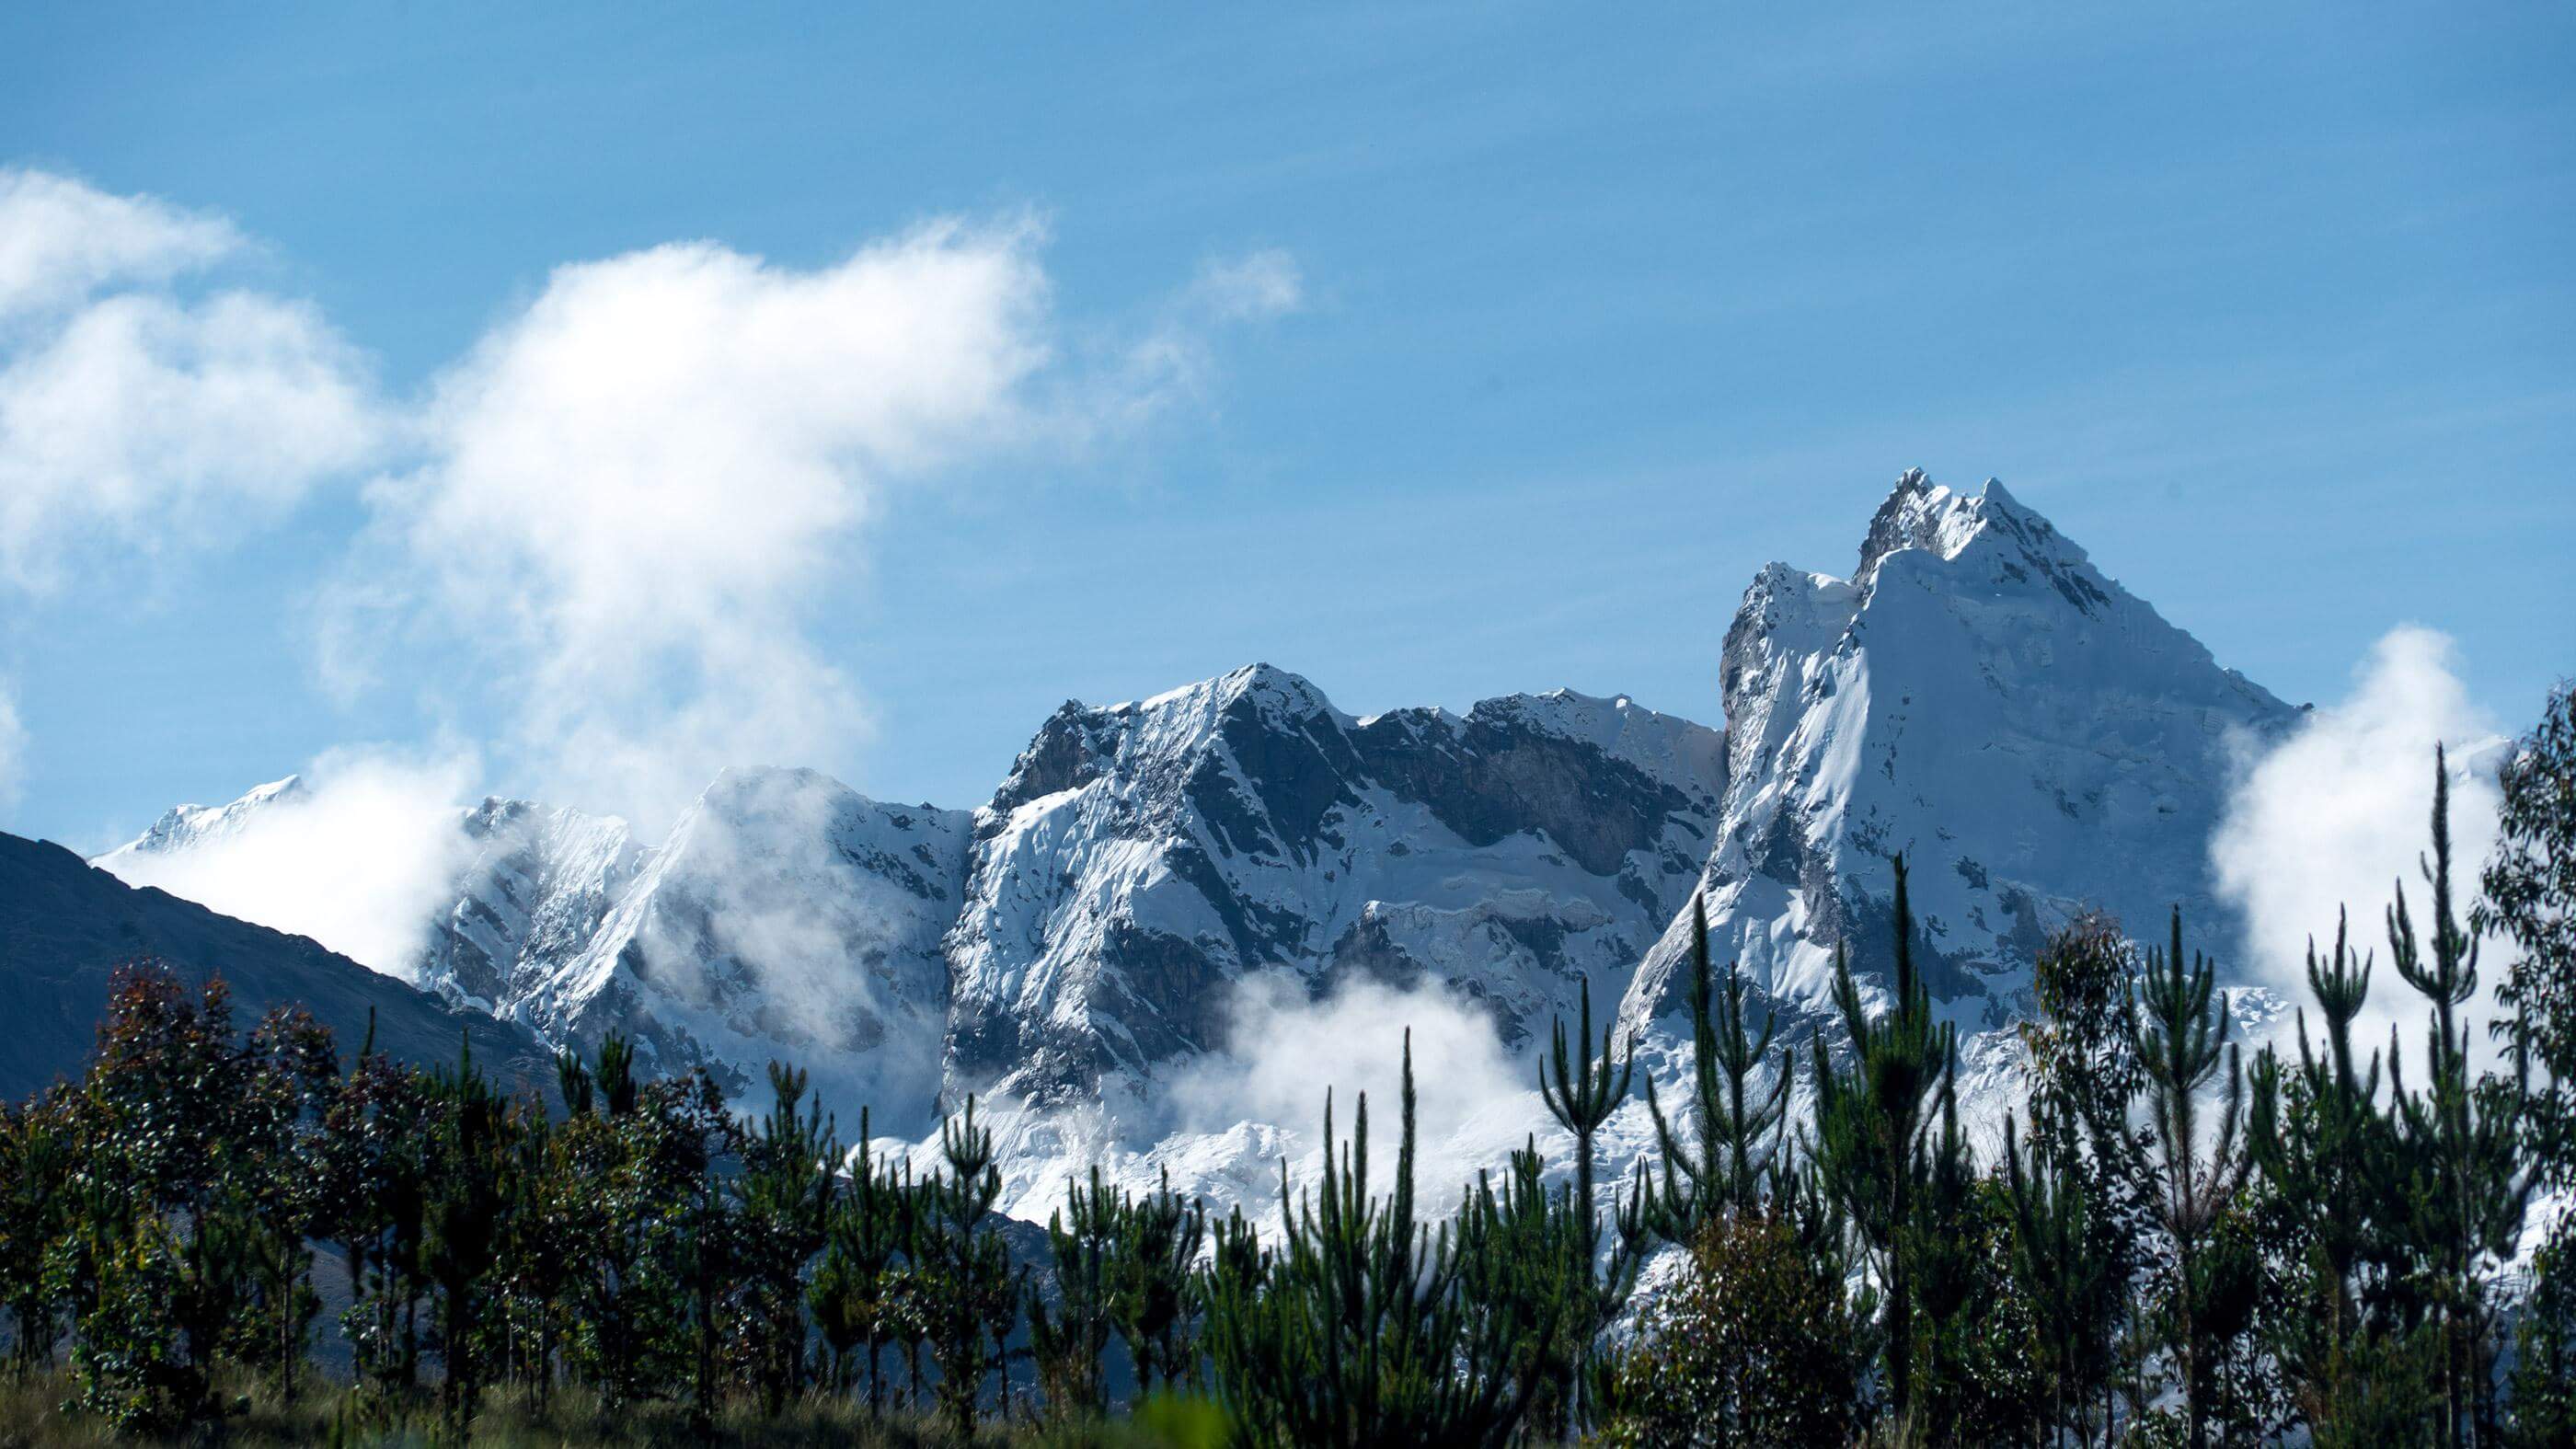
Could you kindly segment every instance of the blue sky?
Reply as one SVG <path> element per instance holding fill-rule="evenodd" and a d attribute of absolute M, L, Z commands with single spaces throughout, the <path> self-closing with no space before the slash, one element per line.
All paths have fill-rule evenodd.
<path fill-rule="evenodd" d="M 2475 697 L 2512 725 L 2576 662 L 2576 282 L 2576 22 L 2562 6 L 1891 6 L 1785 18 L 1762 6 L 976 7 L 347 6 L 131 12 L 16 6 L 0 22 L 0 164 L 228 222 L 240 239 L 213 273 L 169 283 L 183 306 L 243 287 L 321 319 L 382 410 L 409 413 L 552 296 L 558 268 L 696 240 L 800 274 L 950 217 L 1043 282 L 1045 361 L 1021 387 L 1045 422 L 984 448 L 970 419 L 940 461 L 857 489 L 860 517 L 820 530 L 816 568 L 748 618 L 790 630 L 849 720 L 740 741 L 811 740 L 808 760 L 881 797 L 975 804 L 1056 703 L 1137 697 L 1260 658 L 1306 673 L 1354 712 L 1566 685 L 1716 722 L 1717 647 L 1742 586 L 1770 558 L 1843 573 L 1871 510 L 1904 466 L 1965 486 L 1994 473 L 2224 660 L 2293 700 L 2340 697 L 2373 639 L 2409 620 L 2449 633 Z M 219 800 L 350 744 L 471 753 L 475 788 L 538 790 L 569 778 L 532 748 L 526 691 L 561 659 L 454 618 L 458 600 L 412 578 L 358 685 L 334 674 L 326 635 L 355 586 L 452 564 L 384 543 L 388 506 L 368 480 L 423 466 L 401 438 L 328 462 L 282 505 L 85 537 L 49 584 L 0 590 L 0 669 L 24 732 L 5 827 L 95 849 L 180 800 Z M 719 702 L 735 684 L 707 663 L 740 619 L 618 686 Z M 1251 265 L 1294 281 L 1256 306 L 1209 288 Z M 746 511 L 764 506 L 757 477 L 729 480 Z"/>

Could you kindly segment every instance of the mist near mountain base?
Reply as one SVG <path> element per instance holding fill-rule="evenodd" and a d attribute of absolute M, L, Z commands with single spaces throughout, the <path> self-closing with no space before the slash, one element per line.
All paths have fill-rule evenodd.
<path fill-rule="evenodd" d="M 2422 1063 L 2424 1003 L 2390 968 L 2386 914 L 2401 884 L 2420 939 L 2430 949 L 2432 896 L 2422 868 L 2430 860 L 2436 745 L 2449 747 L 2453 901 L 2463 924 L 2478 889 L 2477 874 L 2493 848 L 2498 803 L 2491 770 L 2500 745 L 2495 721 L 2471 700 L 2455 669 L 2455 647 L 2438 631 L 2409 624 L 2386 633 L 2355 670 L 2353 691 L 2343 701 L 2319 707 L 2293 735 L 2268 750 L 2247 755 L 2210 846 L 2220 893 L 2244 911 L 2249 976 L 2297 1004 L 2311 1003 L 2304 970 L 2311 944 L 2321 957 L 2331 951 L 2340 911 L 2348 912 L 2350 945 L 2375 959 L 2369 1002 L 2354 1029 L 2357 1050 L 2385 1051 L 2394 1026 L 2409 1062 Z M 2462 1008 L 2466 1020 L 2480 1024 L 2491 1016 L 2492 986 L 2504 963 L 2491 954 L 2480 970 L 2479 995 Z M 2488 1059 L 2492 1051 L 2482 1024 L 2471 1032 L 2473 1054 Z"/>
<path fill-rule="evenodd" d="M 1185 1129 L 1216 1132 L 1243 1122 L 1281 1125 L 1312 1149 L 1304 1163 L 1292 1163 L 1303 1186 L 1319 1171 L 1326 1095 L 1331 1092 L 1336 1136 L 1349 1137 L 1363 1095 L 1368 1106 L 1372 1182 L 1382 1189 L 1391 1182 L 1400 1139 L 1402 1068 L 1409 1034 L 1417 1096 L 1418 1190 L 1438 1210 L 1481 1169 L 1500 1163 L 1546 1115 L 1536 1089 L 1535 1065 L 1506 1050 L 1488 1013 L 1472 999 L 1432 980 L 1405 988 L 1367 979 L 1348 981 L 1318 998 L 1293 971 L 1268 971 L 1245 977 L 1229 992 L 1227 1045 L 1182 1067 L 1170 1085 L 1170 1105 Z"/>

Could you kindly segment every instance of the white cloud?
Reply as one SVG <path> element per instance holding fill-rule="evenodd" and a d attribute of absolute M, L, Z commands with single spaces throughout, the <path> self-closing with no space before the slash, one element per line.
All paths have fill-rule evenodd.
<path fill-rule="evenodd" d="M 418 756 L 380 750 L 343 750 L 316 759 L 293 794 L 248 810 L 228 828 L 210 832 L 194 845 L 167 853 L 121 849 L 95 862 L 135 886 L 154 886 L 231 916 L 309 937 L 378 971 L 407 978 L 426 943 L 434 913 L 452 900 L 456 876 L 471 855 L 460 803 L 469 795 L 478 767 L 470 754 L 449 752 Z"/>
<path fill-rule="evenodd" d="M 244 245 L 241 235 L 223 218 L 183 210 L 149 197 L 108 195 L 67 177 L 17 168 L 0 168 L 0 324 L 26 314 L 74 305 L 102 287 L 121 282 L 157 283 L 240 252 Z"/>
<path fill-rule="evenodd" d="M 867 529 L 891 489 L 934 476 L 953 477 L 1041 444 L 1071 448 L 1130 426 L 1158 408 L 1175 372 L 1113 367 L 1105 380 L 1062 365 L 1033 223 L 929 223 L 816 270 L 786 268 L 709 243 L 673 245 L 564 268 L 438 382 L 422 423 L 420 465 L 369 490 L 377 527 L 322 612 L 326 678 L 363 683 L 372 645 L 432 619 L 492 666 L 511 705 L 509 753 L 537 790 L 658 825 L 727 764 L 832 763 L 866 727 L 861 693 L 809 632 L 819 599 L 864 564 Z M 1217 286 L 1223 306 L 1187 290 L 1189 321 L 1156 328 L 1195 377 L 1205 329 L 1293 301 L 1294 264 L 1274 255 Z"/>
<path fill-rule="evenodd" d="M 2330 949 L 2339 909 L 2349 908 L 2353 945 L 2376 955 L 2369 1004 L 2355 1029 L 2360 1047 L 2385 1049 L 2390 1024 L 2399 1025 L 2408 1060 L 2421 1067 L 2424 1002 L 2389 967 L 2384 915 L 2402 879 L 2420 936 L 2429 938 L 2429 894 L 2417 862 L 2428 855 L 2436 744 L 2450 747 L 2454 899 L 2462 917 L 2475 896 L 2477 872 L 2493 846 L 2497 799 L 2490 777 L 2470 767 L 2495 741 L 2494 721 L 2472 702 L 2456 673 L 2450 639 L 2429 629 L 2407 625 L 2384 636 L 2356 672 L 2351 697 L 2320 709 L 2292 736 L 2248 764 L 2211 845 L 2221 891 L 2245 912 L 2254 978 L 2313 1011 L 2304 974 L 2308 942 Z M 2481 995 L 2493 984 L 2491 968 L 2481 972 Z M 2482 1020 L 2482 1002 L 2467 1009 Z"/>
<path fill-rule="evenodd" d="M 1505 1050 L 1487 1013 L 1471 1001 L 1431 982 L 1409 990 L 1364 980 L 1348 982 L 1323 999 L 1309 1000 L 1303 979 L 1285 971 L 1244 978 L 1230 996 L 1228 1046 L 1180 1069 L 1170 1087 L 1170 1101 L 1183 1130 L 1215 1132 L 1243 1122 L 1281 1126 L 1317 1150 L 1327 1088 L 1332 1089 L 1337 1135 L 1348 1136 L 1359 1095 L 1365 1093 L 1370 1113 L 1372 1182 L 1383 1190 L 1391 1181 L 1399 1139 L 1403 1049 L 1409 1029 L 1417 1088 L 1418 1192 L 1429 1209 L 1445 1212 L 1454 1193 L 1479 1170 L 1499 1164 L 1545 1114 L 1528 1067 Z M 1313 1149 L 1294 1177 L 1298 1186 L 1311 1185 L 1320 1162 Z"/>
<path fill-rule="evenodd" d="M 0 680 L 0 811 L 5 811 L 14 806 L 19 797 L 23 779 L 24 757 L 28 740 L 16 708 L 14 694 L 6 680 Z"/>
<path fill-rule="evenodd" d="M 512 744 L 543 786 L 583 803 L 665 821 L 723 765 L 825 759 L 864 719 L 855 687 L 808 639 L 806 614 L 823 588 L 860 564 L 859 535 L 885 486 L 1012 439 L 1023 427 L 1022 381 L 1046 362 L 1046 284 L 1029 227 L 926 226 L 813 272 L 784 268 L 710 244 L 673 245 L 559 269 L 532 303 L 505 320 L 438 382 L 424 421 L 421 466 L 370 491 L 397 588 L 381 556 L 362 557 L 338 597 L 339 613 L 429 614 L 497 666 L 514 709 Z"/>
<path fill-rule="evenodd" d="M 176 273 L 220 260 L 240 246 L 229 225 L 141 198 L 112 197 L 59 177 L 22 171 L 0 173 L 0 323 L 17 322 L 0 331 L 0 583 L 38 594 L 59 586 L 89 556 L 129 551 L 149 556 L 219 544 L 285 512 L 327 479 L 349 476 L 378 452 L 388 428 L 362 360 L 310 306 L 250 292 L 227 291 L 191 304 L 162 287 Z"/>
<path fill-rule="evenodd" d="M 1303 275 L 1292 255 L 1274 248 L 1205 263 L 1163 309 L 1157 322 L 1132 343 L 1089 391 L 1078 418 L 1066 419 L 1071 437 L 1139 427 L 1174 409 L 1206 402 L 1216 368 L 1210 338 L 1220 328 L 1270 321 L 1298 310 L 1306 303 Z"/>
<path fill-rule="evenodd" d="M 349 474 L 377 450 L 383 428 L 358 358 L 309 307 L 253 294 L 227 293 L 192 308 L 141 293 L 114 296 L 87 305 L 52 337 L 10 359 L 0 376 L 0 578 L 36 592 L 56 587 L 78 554 L 100 544 L 151 554 L 220 542 L 285 512 L 327 478 Z"/>

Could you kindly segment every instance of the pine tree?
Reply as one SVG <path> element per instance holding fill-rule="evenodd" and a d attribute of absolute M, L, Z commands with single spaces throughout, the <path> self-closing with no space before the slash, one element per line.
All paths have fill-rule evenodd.
<path fill-rule="evenodd" d="M 2539 1171 L 2554 1187 L 2576 1187 L 2576 684 L 2563 683 L 2551 693 L 2540 722 L 2516 743 L 2498 773 L 2501 800 L 2496 851 L 2481 877 L 2484 898 L 2470 916 L 2475 930 L 2507 938 L 2517 950 L 2497 987 L 2497 1003 L 2512 1014 L 2489 1029 L 2506 1037 L 2538 1076 L 2529 1111 Z"/>
<path fill-rule="evenodd" d="M 1955 1055 L 1955 1029 L 1934 1019 L 1928 992 L 1913 961 L 1913 931 L 1905 864 L 1895 861 L 1895 964 L 1890 1009 L 1872 1019 L 1849 968 L 1847 953 L 1837 949 L 1834 994 L 1849 1045 L 1848 1065 L 1837 1068 L 1821 1039 L 1813 1047 L 1818 1102 L 1815 1151 L 1823 1183 L 1874 1260 L 1881 1289 L 1890 1399 L 1900 1426 L 1910 1425 L 1916 1385 L 1916 1210 L 1933 1166 L 1925 1139 Z"/>
<path fill-rule="evenodd" d="M 2251 1166 L 2241 1135 L 2243 1081 L 2237 1047 L 2229 1042 L 2229 1006 L 2214 996 L 2215 969 L 2205 956 L 2184 957 L 2179 911 L 2171 917 L 2169 948 L 2150 952 L 2140 984 L 2134 1048 L 2147 1084 L 2148 1129 L 2133 1142 L 2131 1153 L 2173 1256 L 2167 1294 L 2171 1330 L 2167 1342 L 2183 1388 L 2186 1434 L 2194 1449 L 2206 1444 L 2214 1391 L 2213 1357 L 2224 1350 L 2208 1311 L 2226 1288 L 2215 1272 L 2226 1264 L 2203 1253 L 2221 1217 L 2232 1206 Z M 2201 1131 L 2202 1092 L 2221 1079 L 2220 1117 L 2214 1138 Z"/>
<path fill-rule="evenodd" d="M 1152 1392 L 1158 1374 L 1167 1386 L 1178 1383 L 1192 1368 L 1196 1347 L 1183 1338 L 1197 1261 L 1207 1233 L 1204 1204 L 1195 1199 L 1185 1201 L 1173 1192 L 1165 1171 L 1156 1192 L 1121 1205 L 1106 1267 L 1109 1285 L 1108 1313 L 1135 1369 L 1140 1396 Z"/>
<path fill-rule="evenodd" d="M 914 1258 L 919 1267 L 930 1350 L 939 1370 L 938 1400 L 953 1431 L 962 1437 L 972 1436 L 985 1375 L 1003 1362 L 993 1343 L 1016 1317 L 1022 1287 L 1009 1262 L 1006 1245 L 986 1224 L 1002 1190 L 991 1131 L 975 1122 L 975 1099 L 969 1096 L 961 1117 L 942 1119 L 941 1140 L 947 1172 L 926 1185 L 927 1213 L 916 1234 Z"/>
<path fill-rule="evenodd" d="M 469 1037 L 454 1072 L 433 1077 L 420 1254 L 423 1275 L 437 1289 L 439 1342 L 444 1370 L 440 1386 L 441 1415 L 448 1433 L 462 1439 L 472 1421 L 488 1366 L 481 1340 L 502 1238 L 502 1215 L 515 1193 L 513 1131 L 502 1097 L 472 1063 Z"/>
<path fill-rule="evenodd" d="M 2097 1202 L 2074 1129 L 2061 1115 L 2043 1110 L 2033 1116 L 2027 1151 L 2022 1148 L 2015 1117 L 2006 1115 L 2003 1159 L 2008 1198 L 2012 1211 L 2011 1270 L 2033 1310 L 2036 1345 L 2048 1398 L 2041 1420 L 2054 1442 L 2069 1429 L 2080 1444 L 2087 1437 L 2096 1396 L 2106 1388 L 2117 1313 L 2112 1310 L 2126 1286 L 2115 1277 L 2115 1261 L 2100 1249 Z"/>
<path fill-rule="evenodd" d="M 825 1260 L 809 1292 L 815 1318 L 833 1354 L 833 1391 L 848 1392 L 846 1357 L 852 1349 L 864 1346 L 868 1384 L 867 1401 L 872 1415 L 882 1411 L 881 1351 L 896 1327 L 897 1257 L 903 1242 L 902 1204 L 896 1177 L 890 1168 L 880 1168 L 871 1155 L 869 1111 L 863 1106 L 858 1143 L 849 1169 L 847 1186 L 832 1207 Z"/>
<path fill-rule="evenodd" d="M 1112 1265 L 1128 1209 L 1123 1195 L 1105 1184 L 1097 1164 L 1090 1168 L 1088 1189 L 1078 1184 L 1069 1190 L 1066 1207 L 1051 1215 L 1047 1228 L 1052 1257 L 1055 1303 L 1051 1308 L 1044 1295 L 1031 1290 L 1027 1312 L 1040 1389 L 1050 1416 L 1063 1421 L 1083 1421 L 1098 1415 L 1105 1405 L 1101 1363 L 1112 1334 Z"/>
<path fill-rule="evenodd" d="M 1654 1206 L 1658 1230 L 1669 1242 L 1695 1244 L 1710 1221 L 1724 1212 L 1744 1216 L 1757 1210 L 1760 1185 L 1777 1149 L 1773 1139 L 1784 1128 L 1792 1062 L 1784 1049 L 1767 1089 L 1753 1084 L 1773 1045 L 1778 1021 L 1767 1015 L 1758 1037 L 1747 1032 L 1740 964 L 1730 961 L 1723 996 L 1714 992 L 1704 903 L 1694 894 L 1690 1007 L 1693 1039 L 1692 1078 L 1696 1142 L 1685 1146 L 1662 1110 L 1651 1074 L 1647 1082 L 1647 1100 L 1656 1128 L 1663 1170 L 1663 1189 Z"/>
<path fill-rule="evenodd" d="M 826 1245 L 837 1188 L 838 1136 L 817 1095 L 809 1110 L 800 1109 L 808 1094 L 808 1074 L 773 1061 L 768 1069 L 773 1105 L 744 1144 L 744 1170 L 735 1184 L 750 1282 L 748 1313 L 754 1376 L 768 1412 L 775 1416 L 802 1387 L 806 1331 L 806 1267 Z"/>
<path fill-rule="evenodd" d="M 2488 1295 L 2481 1261 L 2507 1259 L 2514 1251 L 2535 1177 L 2521 1161 L 2523 1085 L 2472 1081 L 2467 1024 L 2457 1020 L 2457 1009 L 2476 993 L 2478 950 L 2452 908 L 2447 760 L 2438 746 L 2432 824 L 2433 858 L 2420 864 L 2432 898 L 2430 953 L 2420 943 L 2401 882 L 2387 916 L 2392 963 L 2401 978 L 2431 1003 L 2424 1088 L 2409 1090 L 2394 1040 L 2390 1056 L 2392 1097 L 2406 1178 L 2409 1236 L 2426 1267 L 2425 1281 L 2441 1341 L 2441 1444 L 2460 1446 L 2492 1436 L 2497 1312 Z"/>
<path fill-rule="evenodd" d="M 2337 1406 L 2356 1401 L 2362 1361 L 2378 1352 L 2365 1333 L 2365 1278 L 2388 1260 L 2386 1206 L 2394 1145 L 2377 1105 L 2383 1065 L 2375 1052 L 2364 1065 L 2356 1056 L 2351 1029 L 2367 1001 L 2373 963 L 2350 948 L 2347 922 L 2340 919 L 2331 949 L 2322 956 L 2310 940 L 2305 975 L 2322 1020 L 2323 1051 L 2309 1032 L 2304 1007 L 2298 1018 L 2298 1062 L 2290 1066 L 2268 1046 L 2252 1068 L 2248 1147 L 2266 1193 L 2259 1210 L 2274 1221 L 2284 1247 L 2265 1345 L 2286 1381 L 2296 1410 L 2321 1432 L 2338 1432 Z"/>
<path fill-rule="evenodd" d="M 1337 1139 L 1327 1093 L 1323 1179 L 1311 1193 L 1294 1194 L 1282 1163 L 1282 1238 L 1257 1290 L 1221 1277 L 1208 1312 L 1206 1336 L 1216 1383 L 1239 1441 L 1260 1445 L 1499 1444 L 1511 1438 L 1528 1400 L 1519 1390 L 1529 1345 L 1479 1333 L 1458 1293 L 1462 1262 L 1445 1227 L 1435 1232 L 1417 1220 L 1415 1208 L 1415 1092 L 1408 1032 L 1403 1061 L 1402 1132 L 1391 1192 L 1381 1200 L 1368 1191 L 1367 1109 L 1363 1094 L 1347 1144 Z"/>
<path fill-rule="evenodd" d="M 1635 1067 L 1633 1044 L 1623 1053 L 1615 1047 L 1611 1027 L 1602 1029 L 1596 1056 L 1588 978 L 1580 984 L 1580 1021 L 1574 1049 L 1570 1049 L 1561 1018 L 1553 1023 L 1551 1052 L 1538 1071 L 1542 1098 L 1552 1115 L 1576 1140 L 1575 1180 L 1565 1209 L 1574 1219 L 1572 1231 L 1558 1233 L 1569 1261 L 1560 1274 L 1578 1298 L 1572 1323 L 1539 1367 L 1539 1416 L 1560 1436 L 1570 1426 L 1592 1427 L 1599 1415 L 1585 1392 L 1593 1376 L 1593 1354 L 1601 1335 L 1624 1310 L 1642 1260 L 1645 1182 L 1624 1218 L 1633 1218 L 1639 1230 L 1621 1233 L 1605 1259 L 1595 1185 L 1596 1137 L 1627 1096 Z M 1541 1214 L 1556 1210 L 1541 1193 L 1525 1205 Z M 1538 1158 L 1533 1145 L 1522 1154 L 1534 1165 Z"/>
<path fill-rule="evenodd" d="M 2497 774 L 2501 797 L 2496 850 L 2481 877 L 2484 898 L 2470 915 L 2477 932 L 2504 937 L 2517 950 L 2498 983 L 2495 999 L 2510 1015 L 2489 1027 L 2511 1044 L 2524 1094 L 2523 1115 L 2530 1143 L 2530 1170 L 2540 1182 L 2562 1192 L 2576 1188 L 2576 686 L 2563 682 L 2552 692 L 2536 725 L 2517 741 Z M 2532 1255 L 2531 1278 L 2517 1327 L 2513 1406 L 2525 1443 L 2576 1443 L 2576 1214 L 2562 1214 L 2548 1240 Z"/>

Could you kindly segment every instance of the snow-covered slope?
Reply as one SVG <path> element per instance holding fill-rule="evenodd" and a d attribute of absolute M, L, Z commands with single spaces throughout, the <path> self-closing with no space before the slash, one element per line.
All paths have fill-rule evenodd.
<path fill-rule="evenodd" d="M 772 1059 L 805 1067 L 836 1108 L 855 1122 L 860 1103 L 873 1104 L 888 1125 L 920 1131 L 931 1125 L 949 994 L 939 943 L 961 902 L 969 816 L 962 812 L 876 803 L 817 773 L 803 770 L 734 770 L 719 777 L 648 856 L 585 943 L 528 963 L 509 1011 L 550 1039 L 587 1050 L 612 1031 L 634 1038 L 663 1070 L 705 1065 L 737 1096 L 767 1091 L 762 1079 Z"/>
<path fill-rule="evenodd" d="M 1230 987 L 1250 971 L 1293 971 L 1319 996 L 1352 975 L 1410 985 L 1428 977 L 1481 1001 L 1508 1043 L 1545 1024 L 1587 973 L 1613 991 L 1686 895 L 1704 857 L 1723 776 L 1721 735 L 1628 702 L 1561 693 L 1485 701 L 1463 718 L 1426 708 L 1357 719 L 1338 711 L 1305 679 L 1256 665 L 1139 703 L 1060 710 L 1041 730 L 977 821 L 967 906 L 947 942 L 955 989 L 950 1072 L 955 1085 L 1061 1102 L 1095 1097 L 1102 1072 L 1135 1072 L 1224 1043 Z"/>
<path fill-rule="evenodd" d="M 279 806 L 305 798 L 308 793 L 301 775 L 293 775 L 256 787 L 230 803 L 219 806 L 184 804 L 169 809 L 137 838 L 91 859 L 90 863 L 116 873 L 119 864 L 141 855 L 178 853 L 240 834 L 248 823 Z"/>
<path fill-rule="evenodd" d="M 637 872 L 643 855 L 623 820 L 494 797 L 464 813 L 461 830 L 472 843 L 472 856 L 457 878 L 453 903 L 438 914 L 418 975 L 426 987 L 500 1015 L 527 997 L 533 983 L 548 975 L 548 964 L 582 952 Z"/>

